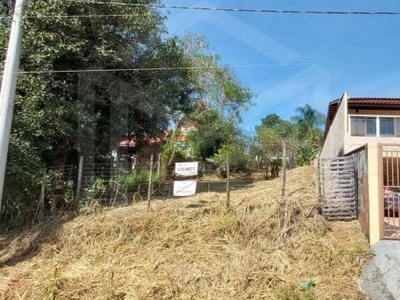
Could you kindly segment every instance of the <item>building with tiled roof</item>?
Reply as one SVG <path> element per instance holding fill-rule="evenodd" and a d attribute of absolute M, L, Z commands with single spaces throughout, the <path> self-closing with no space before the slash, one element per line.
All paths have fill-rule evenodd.
<path fill-rule="evenodd" d="M 352 98 L 345 93 L 342 97 L 329 103 L 326 122 L 325 133 L 325 141 L 321 152 L 320 157 L 332 157 L 340 155 L 346 155 L 370 142 L 386 143 L 393 144 L 400 144 L 400 98 L 360 97 Z"/>

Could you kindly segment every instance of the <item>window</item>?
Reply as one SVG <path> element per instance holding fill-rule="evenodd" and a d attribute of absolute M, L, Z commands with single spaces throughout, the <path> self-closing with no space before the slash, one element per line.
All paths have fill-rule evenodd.
<path fill-rule="evenodd" d="M 352 117 L 351 120 L 351 136 L 376 136 L 376 118 L 366 117 Z"/>
<path fill-rule="evenodd" d="M 396 132 L 396 119 L 392 117 L 372 117 L 354 116 L 350 116 L 350 127 L 351 133 L 350 131 L 351 136 L 379 137 L 380 136 L 382 137 L 395 136 Z"/>
<path fill-rule="evenodd" d="M 376 118 L 366 118 L 366 136 L 376 136 Z"/>
<path fill-rule="evenodd" d="M 394 136 L 395 134 L 394 118 L 381 118 L 379 119 L 380 123 L 380 135 L 383 136 Z"/>
<path fill-rule="evenodd" d="M 365 134 L 365 120 L 364 118 L 356 117 L 352 117 L 351 120 L 351 136 L 364 136 Z"/>

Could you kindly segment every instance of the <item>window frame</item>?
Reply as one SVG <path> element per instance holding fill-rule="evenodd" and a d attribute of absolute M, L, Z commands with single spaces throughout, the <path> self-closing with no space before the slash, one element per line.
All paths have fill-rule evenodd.
<path fill-rule="evenodd" d="M 348 117 L 348 133 L 350 137 L 398 137 L 397 134 L 397 124 L 398 120 L 397 120 L 400 116 L 394 115 L 365 115 L 353 114 L 349 114 Z M 352 123 L 355 118 L 361 119 L 364 119 L 364 134 L 363 136 L 359 135 L 353 135 L 352 131 L 353 129 Z M 387 120 L 389 119 L 393 120 L 392 121 L 393 127 L 393 134 L 385 134 L 387 133 L 382 134 L 381 131 L 381 121 L 383 120 Z M 372 119 L 374 120 L 375 128 L 375 134 L 368 134 L 368 119 Z"/>
<path fill-rule="evenodd" d="M 394 117 L 382 117 L 380 118 L 379 119 L 379 136 L 388 137 L 395 137 L 397 136 L 396 131 L 396 121 Z M 393 134 L 386 134 L 388 133 L 382 134 L 382 126 L 381 121 L 385 119 L 386 120 L 391 120 L 392 122 L 393 130 Z M 386 133 L 387 131 L 387 125 L 386 127 Z"/>

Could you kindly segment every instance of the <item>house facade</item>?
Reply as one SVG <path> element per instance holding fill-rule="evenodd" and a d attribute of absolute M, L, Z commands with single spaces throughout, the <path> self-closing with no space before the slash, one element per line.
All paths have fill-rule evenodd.
<path fill-rule="evenodd" d="M 368 143 L 400 144 L 400 98 L 351 98 L 345 93 L 342 97 L 329 103 L 326 124 L 324 145 L 320 153 L 320 158 L 323 158 L 347 155 Z"/>
<path fill-rule="evenodd" d="M 321 194 L 325 206 L 329 197 L 334 211 L 339 211 L 349 203 L 355 208 L 356 214 L 361 223 L 364 232 L 371 246 L 383 239 L 393 239 L 400 240 L 400 191 L 400 150 L 400 98 L 352 98 L 345 93 L 342 97 L 329 103 L 326 123 L 324 143 L 318 158 L 318 163 L 324 165 L 329 172 L 336 170 L 338 175 L 331 181 L 329 191 Z M 343 175 L 349 170 L 344 166 L 339 166 L 340 157 L 355 158 L 349 160 L 353 165 L 355 184 L 350 185 L 348 180 L 343 179 Z M 350 201 L 346 200 L 346 192 L 354 190 L 354 196 L 349 197 Z"/>
<path fill-rule="evenodd" d="M 116 161 L 121 162 L 131 162 L 132 156 L 139 156 L 141 161 L 148 162 L 152 154 L 156 158 L 163 151 L 163 147 L 174 132 L 173 130 L 166 130 L 163 136 L 158 138 L 150 138 L 143 141 L 139 146 L 135 139 L 126 139 L 120 141 L 117 148 L 113 151 L 113 155 Z M 175 138 L 181 150 L 186 152 L 189 157 L 191 152 L 188 146 L 188 133 L 196 129 L 195 124 L 189 117 L 185 116 L 181 118 L 176 127 L 178 130 L 179 134 L 176 135 Z"/>
<path fill-rule="evenodd" d="M 146 140 L 139 146 L 135 140 L 136 139 L 126 140 L 121 140 L 118 145 L 117 149 L 114 151 L 114 156 L 116 161 L 130 163 L 133 157 L 140 157 L 140 161 L 146 163 L 150 160 L 151 155 L 153 155 L 154 159 L 157 159 L 158 155 L 162 152 L 163 146 L 166 142 L 167 137 L 166 136 L 162 138 L 150 139 Z"/>

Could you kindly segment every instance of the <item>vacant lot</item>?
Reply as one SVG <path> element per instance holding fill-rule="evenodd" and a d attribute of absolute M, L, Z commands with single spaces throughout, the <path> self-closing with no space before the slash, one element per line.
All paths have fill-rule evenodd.
<path fill-rule="evenodd" d="M 256 182 L 234 188 L 231 194 L 231 211 L 225 211 L 225 193 L 201 193 L 191 198 L 152 202 L 151 211 L 147 213 L 145 203 L 139 203 L 129 207 L 102 212 L 94 206 L 92 214 L 72 219 L 53 220 L 25 232 L 0 237 L 0 299 L 345 299 L 362 299 L 357 287 L 357 280 L 364 262 L 369 256 L 358 222 L 326 222 L 321 216 L 310 213 L 319 202 L 316 191 L 314 170 L 311 166 L 292 170 L 288 174 L 287 195 L 283 200 L 280 196 L 281 179 Z M 303 291 L 299 285 L 309 282 L 309 288 Z"/>

